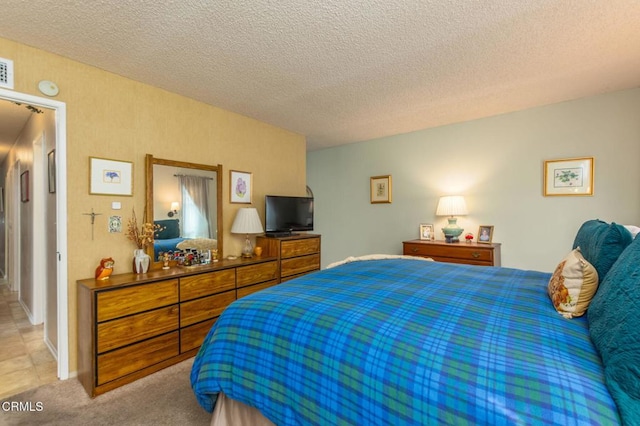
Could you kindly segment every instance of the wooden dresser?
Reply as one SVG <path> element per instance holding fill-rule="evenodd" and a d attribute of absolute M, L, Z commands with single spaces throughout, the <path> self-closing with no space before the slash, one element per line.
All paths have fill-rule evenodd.
<path fill-rule="evenodd" d="M 321 239 L 320 235 L 312 234 L 299 234 L 294 236 L 282 237 L 273 237 L 259 236 L 256 240 L 256 246 L 263 247 L 263 256 L 273 256 L 278 259 L 280 272 L 279 281 L 283 282 L 315 271 L 320 270 L 320 261 Z"/>
<path fill-rule="evenodd" d="M 211 265 L 150 271 L 146 274 L 123 274 L 113 275 L 107 280 L 86 279 L 78 281 L 77 293 L 78 333 L 78 378 L 89 394 L 93 397 L 135 380 L 195 355 L 207 333 L 217 318 L 228 305 L 235 300 L 279 282 L 279 258 L 264 256 L 255 259 L 222 260 Z"/>
<path fill-rule="evenodd" d="M 432 258 L 434 260 L 443 262 L 491 266 L 500 266 L 501 262 L 500 253 L 500 243 L 494 243 L 489 244 L 460 242 L 458 243 L 447 243 L 443 241 L 415 240 L 403 241 L 403 254 L 408 255 Z"/>

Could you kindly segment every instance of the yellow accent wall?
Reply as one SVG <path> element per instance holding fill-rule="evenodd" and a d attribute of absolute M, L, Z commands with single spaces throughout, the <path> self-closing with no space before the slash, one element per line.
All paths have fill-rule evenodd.
<path fill-rule="evenodd" d="M 144 84 L 41 50 L 0 38 L 0 56 L 14 61 L 15 91 L 40 96 L 36 86 L 41 79 L 57 82 L 61 92 L 55 99 L 67 104 L 68 277 L 69 303 L 69 338 L 70 372 L 76 371 L 76 280 L 92 277 L 101 258 L 112 256 L 115 260 L 114 273 L 130 272 L 133 244 L 122 234 L 108 233 L 107 220 L 110 215 L 121 215 L 125 224 L 133 209 L 142 217 L 145 200 L 145 154 L 150 153 L 156 157 L 200 163 L 223 165 L 223 227 L 225 255 L 241 252 L 243 238 L 229 233 L 237 209 L 248 205 L 229 204 L 229 170 L 239 170 L 253 173 L 253 203 L 264 221 L 264 194 L 304 195 L 306 186 L 306 149 L 304 136 L 265 123 Z M 134 197 L 89 195 L 89 156 L 134 162 Z M 97 216 L 92 241 L 90 218 L 84 214 L 92 210 L 102 215 Z M 111 210 L 112 201 L 122 202 L 122 210 Z"/>

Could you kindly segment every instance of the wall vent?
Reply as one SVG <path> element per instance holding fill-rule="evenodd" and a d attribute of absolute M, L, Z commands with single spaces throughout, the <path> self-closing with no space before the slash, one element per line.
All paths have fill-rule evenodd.
<path fill-rule="evenodd" d="M 0 88 L 14 89 L 14 78 L 13 61 L 5 58 L 0 58 Z"/>

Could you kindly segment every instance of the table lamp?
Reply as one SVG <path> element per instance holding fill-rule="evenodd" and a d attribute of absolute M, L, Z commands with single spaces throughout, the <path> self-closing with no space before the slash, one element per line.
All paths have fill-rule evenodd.
<path fill-rule="evenodd" d="M 441 229 L 445 236 L 445 241 L 449 243 L 459 242 L 459 237 L 464 230 L 457 225 L 457 218 L 454 216 L 464 215 L 468 214 L 466 203 L 463 196 L 444 196 L 439 199 L 436 214 L 438 216 L 448 216 L 448 225 Z"/>
<path fill-rule="evenodd" d="M 255 208 L 240 208 L 237 213 L 231 229 L 231 233 L 240 234 L 246 234 L 245 245 L 242 251 L 242 258 L 251 258 L 253 254 L 253 248 L 248 234 L 259 234 L 264 232 L 259 216 Z"/>

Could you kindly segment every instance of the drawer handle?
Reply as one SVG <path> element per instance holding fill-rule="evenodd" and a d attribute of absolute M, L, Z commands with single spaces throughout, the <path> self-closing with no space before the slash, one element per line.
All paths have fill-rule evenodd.
<path fill-rule="evenodd" d="M 472 257 L 477 258 L 481 257 L 480 256 L 480 253 L 478 252 L 472 252 Z"/>
<path fill-rule="evenodd" d="M 413 248 L 410 250 L 414 253 L 416 253 L 420 250 L 417 248 Z"/>

